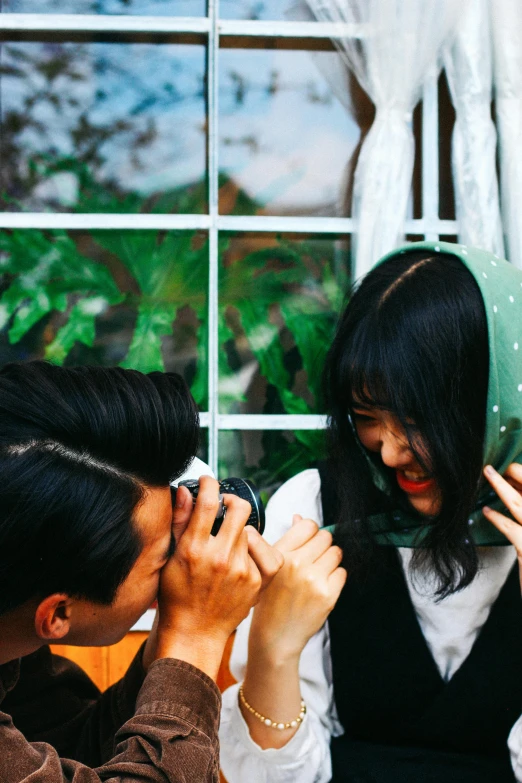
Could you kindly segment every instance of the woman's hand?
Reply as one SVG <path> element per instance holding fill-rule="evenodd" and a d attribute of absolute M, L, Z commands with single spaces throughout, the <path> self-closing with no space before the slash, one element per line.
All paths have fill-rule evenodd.
<path fill-rule="evenodd" d="M 306 643 L 321 627 L 335 604 L 347 577 L 346 570 L 340 566 L 342 552 L 340 548 L 332 545 L 332 536 L 328 531 L 319 529 L 314 521 L 295 515 L 292 528 L 273 546 L 284 555 L 284 565 L 264 591 L 254 611 L 249 638 L 249 652 L 243 688 L 244 697 L 261 714 L 277 722 L 294 722 L 294 726 L 276 731 L 252 715 L 241 702 L 240 707 L 253 740 L 262 748 L 278 748 L 286 744 L 299 728 L 295 720 L 301 708 L 301 699 L 299 673 L 299 657 Z"/>
<path fill-rule="evenodd" d="M 513 521 L 501 513 L 486 506 L 483 510 L 483 515 L 498 528 L 515 547 L 519 562 L 521 586 L 522 586 L 522 464 L 512 463 L 507 469 L 503 478 L 492 466 L 485 466 L 484 474 L 494 490 L 513 516 Z"/>
<path fill-rule="evenodd" d="M 325 530 L 320 530 L 315 522 L 296 515 L 291 529 L 274 545 L 284 556 L 284 565 L 263 593 L 254 611 L 250 639 L 251 646 L 268 658 L 279 661 L 297 659 L 309 639 L 321 628 L 337 600 L 347 577 L 346 570 L 340 566 L 343 551 L 337 546 L 332 546 L 332 534 Z"/>

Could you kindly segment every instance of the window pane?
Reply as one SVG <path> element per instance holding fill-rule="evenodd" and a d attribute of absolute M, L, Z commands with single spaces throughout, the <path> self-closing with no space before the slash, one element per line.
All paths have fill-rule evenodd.
<path fill-rule="evenodd" d="M 285 20 L 289 11 L 295 4 L 295 0 L 220 0 L 219 11 L 221 18 L 257 20 Z"/>
<path fill-rule="evenodd" d="M 349 246 L 348 237 L 247 234 L 221 236 L 219 311 L 220 315 L 220 373 L 219 394 L 220 410 L 225 413 L 261 413 L 302 414 L 322 412 L 321 370 L 347 286 L 347 269 Z"/>
<path fill-rule="evenodd" d="M 2 12 L 19 13 L 62 13 L 95 14 L 155 15 L 176 16 L 200 16 L 206 14 L 206 0 L 3 0 L 2 7 Z"/>
<path fill-rule="evenodd" d="M 348 213 L 350 161 L 360 139 L 360 129 L 350 108 L 350 86 L 336 54 L 328 52 L 244 49 L 221 49 L 220 54 L 220 72 L 219 167 L 221 175 L 220 213 L 255 214 L 259 213 L 333 216 Z M 336 92 L 345 97 L 345 106 L 338 99 L 323 72 L 337 85 Z"/>
<path fill-rule="evenodd" d="M 178 371 L 184 375 L 202 409 L 207 410 L 206 323 L 207 319 L 208 239 L 202 232 L 108 231 L 79 232 L 19 230 L 0 233 L 0 364 L 15 360 L 45 358 L 60 364 L 122 365 L 146 372 L 154 370 Z"/>
<path fill-rule="evenodd" d="M 261 498 L 265 504 L 282 483 L 303 470 L 313 467 L 315 462 L 324 457 L 324 445 L 325 439 L 323 430 L 281 431 L 257 430 L 255 431 L 220 431 L 219 436 L 219 478 L 234 476 L 248 478 L 256 484 L 261 493 Z"/>
<path fill-rule="evenodd" d="M 208 429 L 204 428 L 200 428 L 200 440 L 199 447 L 197 455 L 199 459 L 208 464 L 209 455 L 208 442 Z"/>
<path fill-rule="evenodd" d="M 0 176 L 1 207 L 6 210 L 104 212 L 206 212 L 205 49 L 204 45 L 121 43 L 41 43 L 10 42 L 1 47 L 0 86 L 2 130 L 0 138 L 2 165 Z"/>

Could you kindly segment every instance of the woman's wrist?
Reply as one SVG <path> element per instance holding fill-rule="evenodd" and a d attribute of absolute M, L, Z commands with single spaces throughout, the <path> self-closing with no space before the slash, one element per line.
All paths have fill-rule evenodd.
<path fill-rule="evenodd" d="M 272 638 L 257 634 L 251 632 L 249 640 L 249 660 L 252 656 L 265 665 L 273 669 L 285 668 L 298 665 L 303 646 L 296 645 L 295 640 L 284 639 L 280 637 Z"/>
<path fill-rule="evenodd" d="M 261 652 L 251 650 L 247 664 L 242 690 L 243 700 L 238 693 L 239 708 L 248 726 L 251 737 L 261 748 L 280 748 L 289 741 L 298 729 L 304 717 L 298 669 L 299 657 L 288 660 L 275 660 L 264 658 Z M 273 725 L 274 721 L 278 725 L 283 723 L 283 728 L 274 730 Z M 262 720 L 257 716 L 263 716 Z"/>
<path fill-rule="evenodd" d="M 275 632 L 271 629 L 270 624 L 257 624 L 254 617 L 250 630 L 249 639 L 249 657 L 253 654 L 257 657 L 263 658 L 266 663 L 272 666 L 286 665 L 290 665 L 299 661 L 300 656 L 305 645 L 297 639 L 295 634 L 287 633 L 282 634 Z"/>
<path fill-rule="evenodd" d="M 266 716 L 258 712 L 253 706 L 249 704 L 244 695 L 244 687 L 242 684 L 239 689 L 239 700 L 241 707 L 245 709 L 262 723 L 264 727 L 271 728 L 280 731 L 291 729 L 297 729 L 302 722 L 306 713 L 306 703 L 301 698 L 300 713 L 290 720 L 286 721 L 281 721 L 276 718 Z"/>

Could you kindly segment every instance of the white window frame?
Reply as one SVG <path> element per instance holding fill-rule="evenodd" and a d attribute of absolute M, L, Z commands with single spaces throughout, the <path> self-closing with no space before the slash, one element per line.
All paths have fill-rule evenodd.
<path fill-rule="evenodd" d="M 29 36 L 32 41 L 39 34 L 79 33 L 83 34 L 96 33 L 162 34 L 167 33 L 201 37 L 208 46 L 208 135 L 208 196 L 209 210 L 206 215 L 182 214 L 177 215 L 18 213 L 0 212 L 0 229 L 133 230 L 138 229 L 171 230 L 207 230 L 209 237 L 209 334 L 208 379 L 209 410 L 200 414 L 201 427 L 208 429 L 208 462 L 216 474 L 218 463 L 219 431 L 224 430 L 286 430 L 321 429 L 326 426 L 326 417 L 318 415 L 220 414 L 218 403 L 218 235 L 220 231 L 249 232 L 277 232 L 348 235 L 354 231 L 353 218 L 253 216 L 220 216 L 218 208 L 218 62 L 220 37 L 237 38 L 330 39 L 340 28 L 327 23 L 311 22 L 219 20 L 219 0 L 208 0 L 208 17 L 167 17 L 61 14 L 20 14 L 0 13 L 0 40 L 8 40 L 13 33 Z M 439 219 L 438 97 L 437 74 L 433 71 L 424 86 L 422 109 L 422 218 L 405 221 L 405 233 L 436 241 L 442 235 L 457 235 L 457 221 Z M 363 35 L 363 30 L 353 25 L 346 25 L 345 35 Z"/>

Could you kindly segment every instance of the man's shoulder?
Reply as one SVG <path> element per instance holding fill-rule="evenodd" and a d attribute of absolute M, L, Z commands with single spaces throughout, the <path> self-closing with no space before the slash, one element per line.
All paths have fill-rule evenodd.
<path fill-rule="evenodd" d="M 99 691 L 84 670 L 74 662 L 62 656 L 52 653 L 48 645 L 44 645 L 36 651 L 6 665 L 8 667 L 13 664 L 10 682 L 5 690 L 4 696 L 0 703 L 7 712 L 13 704 L 20 704 L 27 700 L 34 700 L 36 694 L 43 694 L 47 691 L 73 690 L 82 698 L 97 698 Z M 9 669 L 5 672 L 7 680 L 4 676 L 4 667 L 0 667 L 0 680 L 7 683 L 9 676 Z"/>

